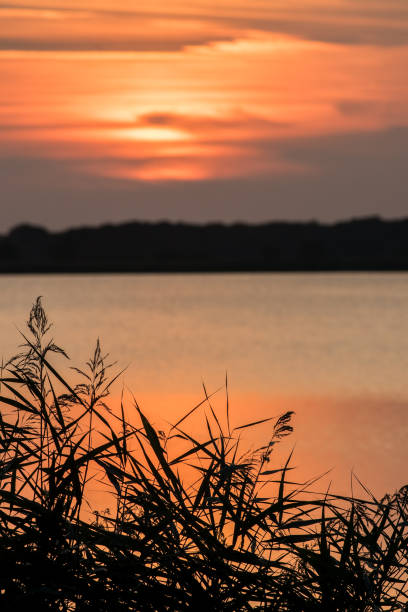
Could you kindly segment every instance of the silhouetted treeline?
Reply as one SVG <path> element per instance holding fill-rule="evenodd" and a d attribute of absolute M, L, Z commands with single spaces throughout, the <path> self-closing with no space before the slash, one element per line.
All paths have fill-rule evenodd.
<path fill-rule="evenodd" d="M 0 238 L 0 272 L 94 272 L 241 271 L 408 270 L 408 219 L 386 221 L 374 216 L 342 222 L 330 225 L 313 222 L 304 223 L 276 222 L 255 225 L 237 224 L 228 225 L 220 224 L 198 225 L 162 222 L 158 223 L 134 222 L 118 225 L 106 225 L 94 228 L 77 228 L 54 234 L 42 228 L 26 225 L 19 226 Z"/>

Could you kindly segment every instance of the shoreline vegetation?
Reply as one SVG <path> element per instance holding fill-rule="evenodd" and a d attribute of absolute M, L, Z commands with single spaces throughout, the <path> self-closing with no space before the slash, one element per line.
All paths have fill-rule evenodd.
<path fill-rule="evenodd" d="M 1 367 L 0 394 L 1 485 L 0 490 L 0 606 L 2 610 L 61 611 L 162 611 L 203 610 L 236 612 L 241 610 L 361 612 L 408 610 L 408 487 L 378 500 L 367 491 L 364 498 L 338 496 L 331 492 L 315 493 L 316 479 L 298 484 L 289 457 L 283 466 L 276 464 L 275 446 L 292 431 L 291 412 L 231 429 L 227 382 L 225 414 L 217 414 L 205 389 L 203 401 L 166 431 L 157 431 L 134 399 L 128 404 L 123 400 L 116 413 L 109 405 L 109 390 L 115 380 L 98 343 L 85 368 L 72 368 L 69 383 L 54 363 L 68 356 L 50 337 L 50 325 L 39 297 L 32 307 L 20 352 Z M 245 449 L 245 431 L 253 426 L 265 429 L 265 445 L 251 452 Z M 97 485 L 110 493 L 111 506 L 103 512 L 91 508 L 90 491 Z M 204 430 L 199 440 L 189 433 L 188 418 L 201 410 Z"/>
<path fill-rule="evenodd" d="M 408 219 L 384 220 L 378 217 L 367 217 L 330 224 L 311 222 L 275 222 L 253 225 L 238 223 L 228 225 L 217 223 L 202 225 L 162 222 L 155 223 L 139 222 L 72 229 L 61 232 L 50 232 L 43 228 L 29 225 L 21 225 L 0 237 L 0 273 L 104 273 L 127 272 L 269 272 L 325 271 L 408 271 Z"/>

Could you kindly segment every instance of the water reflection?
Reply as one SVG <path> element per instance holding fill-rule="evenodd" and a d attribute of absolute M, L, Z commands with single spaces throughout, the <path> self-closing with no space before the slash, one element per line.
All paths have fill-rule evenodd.
<path fill-rule="evenodd" d="M 164 430 L 163 420 L 173 422 L 203 398 L 202 379 L 210 392 L 223 385 L 228 371 L 232 419 L 239 424 L 294 410 L 295 433 L 282 444 L 278 454 L 279 461 L 284 461 L 293 446 L 298 478 L 303 480 L 333 467 L 330 477 L 336 489 L 349 493 L 351 469 L 379 495 L 406 484 L 405 468 L 407 423 L 406 365 L 408 360 L 408 276 L 401 274 L 293 274 L 60 276 L 0 277 L 0 314 L 1 355 L 5 357 L 15 353 L 19 338 L 16 326 L 22 329 L 31 305 L 37 295 L 44 295 L 44 304 L 54 324 L 53 332 L 57 343 L 64 347 L 72 359 L 72 365 L 79 365 L 89 357 L 98 336 L 103 348 L 127 370 L 117 383 L 114 392 L 117 399 L 123 386 L 132 390 L 143 409 Z M 262 426 L 251 432 L 249 444 L 258 445 L 268 438 L 267 428 Z M 221 412 L 225 409 L 225 394 L 222 390 L 213 400 Z M 199 431 L 202 422 L 197 414 L 191 425 Z M 61 357 L 56 366 L 68 368 Z"/>
<path fill-rule="evenodd" d="M 276 467 L 282 467 L 292 449 L 294 449 L 291 465 L 296 468 L 291 475 L 292 479 L 303 482 L 328 471 L 330 472 L 314 484 L 314 490 L 324 491 L 330 484 L 332 492 L 347 495 L 351 493 L 352 472 L 377 496 L 381 497 L 387 492 L 393 492 L 408 483 L 406 465 L 406 441 L 408 437 L 407 401 L 385 396 L 366 396 L 341 397 L 310 395 L 267 395 L 241 393 L 229 391 L 229 405 L 231 428 L 291 411 L 295 412 L 291 422 L 295 431 L 276 446 L 271 461 L 276 463 Z M 137 401 L 157 429 L 166 430 L 205 398 L 205 394 L 162 394 L 158 392 L 142 394 L 137 397 Z M 249 449 L 254 449 L 268 442 L 273 423 L 260 425 L 240 431 L 244 445 Z M 210 412 L 209 403 L 205 403 L 183 424 L 191 434 L 201 440 L 208 436 L 205 424 L 205 414 Z M 226 425 L 226 399 L 225 390 L 221 390 L 211 397 L 211 404 L 222 422 Z M 355 478 L 353 485 L 355 494 L 362 495 L 363 491 Z M 132 420 L 132 398 L 128 396 L 129 415 Z M 113 404 L 118 403 L 120 397 L 114 396 Z"/>

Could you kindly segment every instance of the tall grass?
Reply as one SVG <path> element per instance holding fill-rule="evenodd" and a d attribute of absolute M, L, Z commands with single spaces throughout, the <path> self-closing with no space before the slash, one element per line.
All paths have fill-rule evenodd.
<path fill-rule="evenodd" d="M 225 416 L 215 413 L 209 396 L 166 432 L 156 430 L 135 401 L 128 407 L 123 400 L 116 413 L 107 404 L 112 378 L 99 344 L 83 370 L 73 369 L 81 382 L 70 384 L 52 364 L 53 357 L 67 355 L 49 338 L 50 326 L 39 298 L 32 307 L 21 352 L 2 367 L 0 398 L 1 463 L 0 470 L 0 605 L 2 610 L 62 611 L 197 610 L 347 611 L 408 610 L 407 600 L 407 489 L 377 501 L 372 495 L 363 499 L 308 493 L 307 484 L 294 484 L 289 458 L 284 467 L 274 466 L 274 446 L 292 430 L 290 412 L 273 419 L 230 429 L 228 395 Z M 240 438 L 247 427 L 259 425 L 272 432 L 262 448 L 248 454 Z M 110 509 L 93 515 L 90 500 L 97 483 L 110 491 Z M 197 410 L 204 410 L 202 438 L 197 439 L 188 432 L 188 417 Z"/>

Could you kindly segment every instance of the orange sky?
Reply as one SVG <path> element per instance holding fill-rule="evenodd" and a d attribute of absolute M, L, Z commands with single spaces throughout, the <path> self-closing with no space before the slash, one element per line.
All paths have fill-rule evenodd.
<path fill-rule="evenodd" d="M 408 138 L 408 7 L 405 0 L 295 0 L 158 2 L 98 0 L 55 0 L 51 2 L 29 1 L 0 3 L 0 178 L 4 187 L 4 226 L 27 220 L 57 227 L 87 222 L 114 221 L 137 216 L 208 220 L 212 218 L 258 220 L 273 218 L 338 218 L 353 214 L 402 215 L 405 205 L 405 145 Z M 199 189 L 209 192 L 194 209 L 190 204 Z M 220 210 L 208 203 L 213 194 L 219 200 L 221 192 L 225 196 Z M 331 192 L 338 195 L 338 185 L 344 185 L 343 198 L 329 202 Z M 379 168 L 384 174 L 384 195 L 377 185 Z M 354 181 L 354 202 L 350 202 L 347 184 Z M 79 204 L 67 211 L 68 195 Z M 237 182 L 243 183 L 242 200 L 235 189 Z M 165 196 L 169 203 L 157 208 L 157 200 Z M 258 207 L 247 203 L 251 192 Z M 58 193 L 62 198 L 60 207 L 54 203 Z"/>

